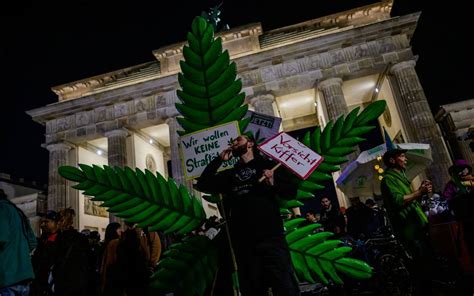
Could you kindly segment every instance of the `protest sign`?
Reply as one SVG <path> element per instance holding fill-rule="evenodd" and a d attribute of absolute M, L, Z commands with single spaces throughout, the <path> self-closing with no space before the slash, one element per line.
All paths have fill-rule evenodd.
<path fill-rule="evenodd" d="M 231 140 L 236 139 L 240 134 L 239 126 L 236 120 L 232 122 L 228 123 L 192 133 L 181 137 L 180 142 L 180 154 L 184 173 L 187 180 L 199 177 L 207 165 L 225 149 L 228 147 Z M 223 162 L 222 166 L 218 169 L 221 171 L 232 167 L 238 160 L 238 158 L 231 158 L 230 160 Z"/>
<path fill-rule="evenodd" d="M 318 154 L 302 143 L 287 134 L 283 132 L 257 146 L 258 149 L 278 162 L 284 165 L 299 177 L 302 179 L 306 179 L 317 167 L 323 160 L 323 157 Z"/>
<path fill-rule="evenodd" d="M 278 117 L 273 116 L 255 112 L 249 110 L 245 116 L 245 118 L 250 118 L 250 122 L 245 131 L 250 132 L 258 139 L 256 140 L 263 139 L 268 139 L 273 137 L 278 134 L 282 119 Z"/>

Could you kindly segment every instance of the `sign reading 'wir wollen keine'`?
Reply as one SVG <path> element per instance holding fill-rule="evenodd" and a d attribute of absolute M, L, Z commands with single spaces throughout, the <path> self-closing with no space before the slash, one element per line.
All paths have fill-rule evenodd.
<path fill-rule="evenodd" d="M 231 140 L 236 139 L 240 134 L 237 120 L 229 123 L 212 127 L 211 128 L 195 132 L 181 137 L 179 145 L 180 149 L 180 155 L 184 172 L 187 180 L 199 177 L 207 165 L 225 149 L 229 147 Z M 238 158 L 232 158 L 229 160 L 224 162 L 220 168 L 219 171 L 231 168 L 238 160 Z"/>
<path fill-rule="evenodd" d="M 258 146 L 258 149 L 278 162 L 284 165 L 302 179 L 308 178 L 311 174 L 323 160 L 324 158 L 297 140 L 287 134 L 282 132 Z"/>

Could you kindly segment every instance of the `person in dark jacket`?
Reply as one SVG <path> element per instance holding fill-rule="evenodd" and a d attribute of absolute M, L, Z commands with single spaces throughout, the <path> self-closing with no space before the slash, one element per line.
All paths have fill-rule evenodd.
<path fill-rule="evenodd" d="M 461 226 L 465 242 L 468 250 L 467 250 L 474 265 L 474 218 L 472 214 L 472 210 L 474 206 L 474 177 L 472 174 L 472 167 L 465 159 L 457 159 L 449 169 L 451 179 L 446 186 L 443 195 L 448 200 L 450 209 L 452 210 L 456 219 Z"/>
<path fill-rule="evenodd" d="M 299 295 L 299 288 L 296 281 L 284 232 L 283 225 L 276 197 L 290 198 L 295 196 L 296 190 L 284 176 L 285 170 L 281 169 L 274 172 L 270 169 L 275 165 L 260 156 L 254 148 L 255 142 L 247 136 L 240 136 L 232 142 L 231 146 L 210 162 L 198 180 L 197 187 L 203 192 L 224 194 L 224 205 L 237 261 L 240 283 L 243 295 L 266 295 L 267 287 L 271 287 L 274 295 Z M 219 173 L 217 171 L 224 161 L 228 161 L 232 157 L 238 157 L 239 161 L 233 168 Z M 258 182 L 262 176 L 266 178 L 262 182 Z"/>
<path fill-rule="evenodd" d="M 316 213 L 312 210 L 310 210 L 306 212 L 305 217 L 306 220 L 304 224 L 306 225 L 310 225 L 315 223 L 319 223 L 319 214 Z"/>
<path fill-rule="evenodd" d="M 378 207 L 376 203 L 373 199 L 369 198 L 370 199 L 367 199 L 365 203 L 368 208 L 369 208 L 370 212 L 370 217 L 368 226 L 367 230 L 369 237 L 370 237 L 377 234 L 377 233 L 382 234 L 386 225 L 387 224 L 385 215 L 382 209 Z"/>
<path fill-rule="evenodd" d="M 100 258 L 101 265 L 100 270 L 101 282 L 100 287 L 101 295 L 106 296 L 122 295 L 122 290 L 119 271 L 117 265 L 117 247 L 123 232 L 121 224 L 116 222 L 112 222 L 106 227 L 104 243 L 102 245 Z"/>
<path fill-rule="evenodd" d="M 371 215 L 370 209 L 363 203 L 361 202 L 359 197 L 352 197 L 348 199 L 351 201 L 351 206 L 347 209 L 345 213 L 347 218 L 347 231 L 350 236 L 355 239 L 362 239 L 367 237 L 368 233 L 368 225 L 370 221 Z"/>
<path fill-rule="evenodd" d="M 142 229 L 138 228 L 136 224 L 126 222 L 127 229 L 123 234 L 117 245 L 117 253 L 116 262 L 117 274 L 120 281 L 120 285 L 127 296 L 138 296 L 145 295 L 150 275 L 149 265 L 150 255 L 150 249 L 144 238 L 144 235 Z"/>
<path fill-rule="evenodd" d="M 100 277 L 99 273 L 100 263 L 99 259 L 101 251 L 100 236 L 99 231 L 91 231 L 86 237 L 88 240 L 88 273 L 88 293 L 87 291 L 88 296 L 93 296 L 98 295 L 99 291 L 99 282 Z"/>
<path fill-rule="evenodd" d="M 57 238 L 57 246 L 56 259 L 52 270 L 53 290 L 55 295 L 68 296 L 83 296 L 87 295 L 88 249 L 88 239 L 72 227 L 75 214 L 73 209 L 68 208 L 60 211 L 58 224 L 60 231 Z"/>
<path fill-rule="evenodd" d="M 342 236 L 345 232 L 345 219 L 343 214 L 333 205 L 328 197 L 322 197 L 321 200 L 322 210 L 321 208 L 320 222 L 323 226 L 325 231 L 333 232 L 337 237 Z"/>
<path fill-rule="evenodd" d="M 34 287 L 34 295 L 53 295 L 48 281 L 50 270 L 54 263 L 56 256 L 56 241 L 59 229 L 57 224 L 58 214 L 56 211 L 48 211 L 41 219 L 40 227 L 41 225 L 42 234 L 38 241 L 38 246 L 33 254 L 32 261 L 36 277 L 33 287 Z"/>
<path fill-rule="evenodd" d="M 303 227 L 314 224 L 320 224 L 320 215 L 312 210 L 308 210 L 305 214 L 305 221 L 299 225 L 299 227 Z M 318 228 L 317 228 L 312 231 L 313 234 L 324 231 L 323 227 L 322 226 Z"/>
<path fill-rule="evenodd" d="M 29 284 L 34 277 L 30 254 L 37 245 L 37 241 L 30 224 L 29 220 L 26 216 L 15 204 L 8 200 L 7 196 L 1 188 L 0 191 L 0 295 L 5 296 L 17 295 L 20 296 L 27 296 L 29 293 Z"/>

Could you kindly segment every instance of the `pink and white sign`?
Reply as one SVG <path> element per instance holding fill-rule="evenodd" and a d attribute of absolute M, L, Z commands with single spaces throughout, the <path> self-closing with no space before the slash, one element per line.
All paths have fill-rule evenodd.
<path fill-rule="evenodd" d="M 266 141 L 258 146 L 258 149 L 276 161 L 284 165 L 299 177 L 304 180 L 307 179 L 323 160 L 323 157 L 315 152 L 305 145 L 284 132 L 282 132 Z"/>

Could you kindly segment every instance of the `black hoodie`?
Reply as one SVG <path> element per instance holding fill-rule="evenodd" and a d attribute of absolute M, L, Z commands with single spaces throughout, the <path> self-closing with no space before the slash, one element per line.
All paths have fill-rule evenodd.
<path fill-rule="evenodd" d="M 290 179 L 286 169 L 282 168 L 277 169 L 274 174 L 274 186 L 270 186 L 264 182 L 257 182 L 262 176 L 264 170 L 272 168 L 275 164 L 257 155 L 254 159 L 246 163 L 242 162 L 237 163 L 234 168 L 218 173 L 216 172 L 222 163 L 221 157 L 215 158 L 206 168 L 198 180 L 197 189 L 209 193 L 222 193 L 224 196 L 224 204 L 231 233 L 235 239 L 234 241 L 238 243 L 241 239 L 257 241 L 272 237 L 284 236 L 284 232 L 282 220 L 277 199 L 277 195 L 282 198 L 287 199 L 292 199 L 296 197 L 296 186 L 291 185 Z"/>

